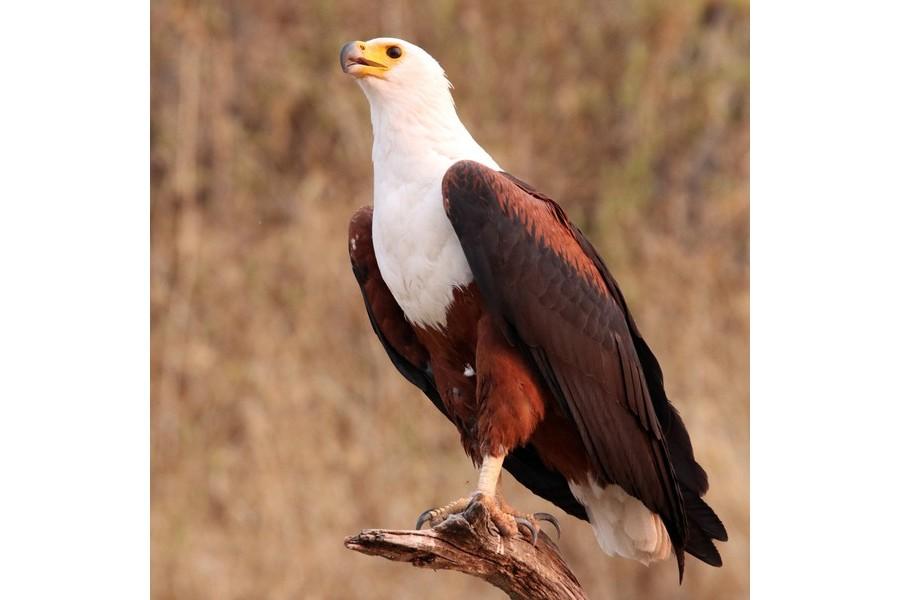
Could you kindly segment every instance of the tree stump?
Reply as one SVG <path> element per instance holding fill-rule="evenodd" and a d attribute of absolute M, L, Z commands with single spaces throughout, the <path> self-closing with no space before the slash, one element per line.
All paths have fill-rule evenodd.
<path fill-rule="evenodd" d="M 588 600 L 576 578 L 560 555 L 557 546 L 541 531 L 536 546 L 520 534 L 512 538 L 503 538 L 496 529 L 483 505 L 476 500 L 461 515 L 454 515 L 434 528 L 425 530 L 402 530 L 368 529 L 345 539 L 345 546 L 354 551 L 409 563 L 416 567 L 454 570 L 483 579 L 507 593 L 513 600 Z"/>

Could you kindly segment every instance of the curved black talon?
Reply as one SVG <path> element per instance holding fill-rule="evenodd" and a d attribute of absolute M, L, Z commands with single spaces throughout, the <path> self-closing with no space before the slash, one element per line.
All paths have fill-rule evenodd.
<path fill-rule="evenodd" d="M 536 520 L 540 520 L 545 521 L 553 525 L 557 532 L 557 541 L 559 541 L 561 534 L 561 529 L 558 521 L 552 514 L 541 512 L 537 512 L 532 515 Z"/>
<path fill-rule="evenodd" d="M 420 530 L 425 523 L 431 520 L 435 509 L 429 509 L 420 514 L 420 515 L 417 519 L 415 529 Z"/>
<path fill-rule="evenodd" d="M 534 547 L 537 543 L 538 537 L 538 529 L 528 520 L 524 518 L 520 517 L 515 518 L 516 523 L 525 527 L 531 532 L 532 538 L 531 542 Z"/>

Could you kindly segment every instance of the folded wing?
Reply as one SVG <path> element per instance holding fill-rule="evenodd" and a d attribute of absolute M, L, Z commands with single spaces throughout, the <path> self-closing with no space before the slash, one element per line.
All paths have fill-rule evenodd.
<path fill-rule="evenodd" d="M 461 161 L 449 169 L 444 178 L 443 191 L 446 212 L 460 240 L 478 286 L 496 321 L 504 323 L 506 338 L 531 356 L 550 390 L 574 424 L 589 455 L 590 462 L 600 485 L 617 484 L 660 516 L 668 532 L 682 573 L 688 526 L 682 489 L 677 479 L 667 441 L 629 324 L 630 318 L 616 297 L 621 295 L 614 283 L 607 282 L 595 261 L 596 252 L 568 220 L 560 207 L 547 197 L 529 192 L 521 182 L 472 161 Z"/>

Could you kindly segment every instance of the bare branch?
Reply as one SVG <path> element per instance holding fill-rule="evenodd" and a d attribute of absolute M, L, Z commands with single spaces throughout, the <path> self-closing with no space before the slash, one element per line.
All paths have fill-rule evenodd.
<path fill-rule="evenodd" d="M 519 536 L 509 539 L 501 536 L 491 521 L 487 511 L 481 503 L 473 502 L 462 515 L 454 515 L 433 529 L 423 530 L 398 530 L 368 529 L 345 539 L 344 545 L 352 550 L 397 561 L 407 562 L 417 567 L 454 570 L 484 579 L 505 592 L 514 600 L 557 600 L 561 599 L 588 600 L 574 575 L 560 556 L 556 546 L 542 531 L 536 546 Z"/>

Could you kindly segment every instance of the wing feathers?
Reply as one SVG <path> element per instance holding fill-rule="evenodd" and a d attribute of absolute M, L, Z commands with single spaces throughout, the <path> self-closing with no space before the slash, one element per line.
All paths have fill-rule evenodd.
<path fill-rule="evenodd" d="M 491 169 L 465 161 L 452 166 L 444 178 L 445 207 L 463 248 L 478 285 L 492 312 L 509 323 L 513 338 L 521 341 L 571 417 L 586 448 L 593 468 L 602 483 L 616 483 L 663 518 L 675 548 L 683 548 L 686 520 L 680 494 L 647 387 L 641 375 L 626 319 L 588 256 L 584 253 L 556 204 L 533 197 Z"/>
<path fill-rule="evenodd" d="M 639 331 L 629 311 L 622 293 L 607 266 L 583 233 L 571 223 L 569 227 L 585 255 L 589 257 L 600 274 L 610 293 L 624 314 L 640 365 L 632 363 L 635 383 L 639 380 L 641 373 L 650 395 L 661 432 L 666 441 L 678 484 L 683 489 L 690 532 L 686 550 L 699 558 L 717 566 L 721 564 L 718 552 L 710 553 L 707 546 L 696 540 L 697 536 L 701 535 L 724 541 L 727 537 L 726 530 L 714 512 L 700 498 L 709 488 L 707 473 L 695 460 L 692 445 L 683 421 L 674 406 L 669 402 L 664 388 L 662 371 L 657 360 Z M 556 204 L 548 197 L 522 181 L 507 173 L 500 173 L 526 193 L 557 208 L 557 216 L 563 222 L 564 217 Z M 704 541 L 712 545 L 708 538 Z"/>
<path fill-rule="evenodd" d="M 684 549 L 710 564 L 719 565 L 722 561 L 710 539 L 725 539 L 725 530 L 715 513 L 699 498 L 709 488 L 706 474 L 696 461 L 685 425 L 666 397 L 660 366 L 640 334 L 614 278 L 584 234 L 568 221 L 559 205 L 513 176 L 464 160 L 450 168 L 443 179 L 444 205 L 490 311 L 507 326 L 506 338 L 530 354 L 548 386 L 580 435 L 600 484 L 616 483 L 662 517 L 674 547 L 681 575 Z"/>

